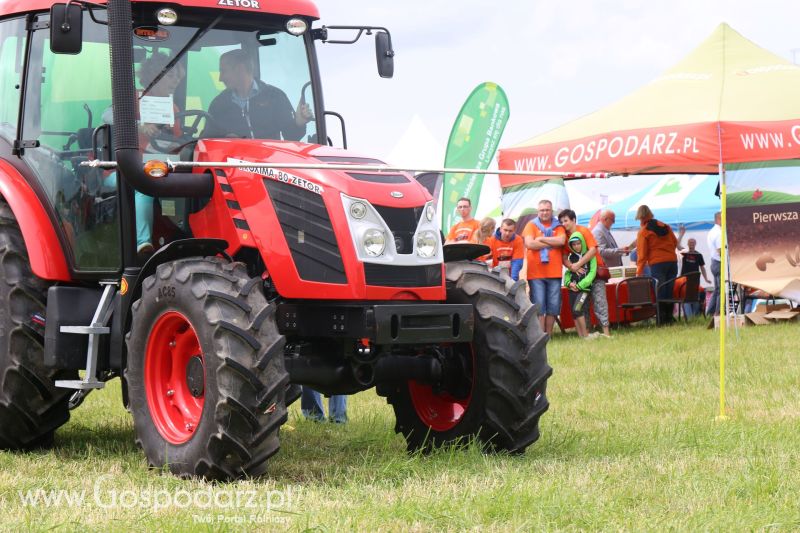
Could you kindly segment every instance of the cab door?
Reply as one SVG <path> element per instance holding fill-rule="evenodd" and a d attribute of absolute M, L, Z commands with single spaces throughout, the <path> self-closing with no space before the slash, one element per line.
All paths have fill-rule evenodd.
<path fill-rule="evenodd" d="M 104 124 L 111 111 L 111 82 L 107 26 L 96 21 L 105 17 L 105 10 L 95 10 L 93 18 L 88 10 L 83 12 L 83 46 L 79 55 L 55 54 L 50 51 L 49 13 L 36 15 L 34 23 L 30 24 L 30 42 L 27 60 L 20 156 L 32 170 L 35 188 L 51 208 L 72 270 L 79 274 L 85 273 L 117 271 L 121 268 L 120 238 L 116 176 L 106 171 L 84 167 L 81 163 L 93 158 L 92 141 L 94 129 Z"/>

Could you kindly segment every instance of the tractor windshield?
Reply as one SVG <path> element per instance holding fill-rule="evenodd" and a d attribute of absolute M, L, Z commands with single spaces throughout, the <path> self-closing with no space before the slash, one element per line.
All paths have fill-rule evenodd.
<path fill-rule="evenodd" d="M 314 141 L 316 132 L 310 70 L 304 38 L 288 34 L 284 29 L 285 18 L 268 16 L 257 20 L 233 12 L 195 19 L 187 15 L 184 25 L 152 26 L 144 20 L 133 28 L 133 42 L 141 128 L 145 133 L 180 144 L 199 137 L 222 137 Z M 149 147 L 155 152 L 165 152 L 165 143 L 158 140 Z M 141 138 L 139 144 L 146 145 L 150 139 Z"/>
<path fill-rule="evenodd" d="M 309 36 L 293 36 L 285 31 L 286 17 L 206 9 L 181 11 L 177 25 L 159 26 L 154 19 L 152 3 L 134 5 L 133 52 L 136 79 L 139 146 L 144 158 L 192 158 L 196 140 L 203 137 L 315 141 L 317 136 L 315 101 L 308 51 Z M 118 183 L 116 173 L 87 168 L 81 164 L 91 158 L 114 158 L 108 128 L 114 128 L 107 24 L 102 23 L 106 10 L 94 9 L 83 12 L 82 50 L 77 54 L 55 54 L 50 50 L 49 12 L 37 13 L 34 25 L 23 18 L 0 20 L 0 71 L 8 82 L 0 91 L 0 101 L 8 106 L 0 111 L 0 140 L 20 143 L 20 153 L 49 204 L 74 270 L 86 272 L 116 271 L 120 267 L 119 242 Z M 137 246 L 164 244 L 153 222 L 155 211 L 170 219 L 171 231 L 163 240 L 188 237 L 189 229 L 181 201 L 151 201 L 136 193 Z M 16 131 L 19 88 L 24 87 L 21 128 Z M 26 27 L 34 28 L 26 39 Z"/>

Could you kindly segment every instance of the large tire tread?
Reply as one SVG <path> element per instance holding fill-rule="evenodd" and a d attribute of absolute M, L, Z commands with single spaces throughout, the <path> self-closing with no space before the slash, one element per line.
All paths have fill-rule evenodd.
<path fill-rule="evenodd" d="M 243 265 L 218 258 L 189 258 L 158 266 L 155 274 L 145 281 L 141 300 L 136 302 L 128 342 L 129 365 L 126 371 L 137 438 L 153 468 L 167 468 L 176 475 L 224 481 L 262 475 L 266 470 L 266 463 L 279 449 L 278 429 L 288 419 L 284 396 L 289 377 L 284 368 L 282 353 L 286 339 L 276 331 L 274 304 L 268 304 L 262 292 L 253 288 L 257 284 L 247 274 Z M 144 353 L 147 347 L 147 328 L 164 312 L 173 308 L 185 314 L 195 329 L 205 358 L 206 385 L 204 410 L 194 435 L 184 444 L 170 444 L 159 434 L 150 416 L 143 380 Z M 167 284 L 175 284 L 178 297 L 170 304 L 158 302 L 158 288 Z"/>
<path fill-rule="evenodd" d="M 31 269 L 25 244 L 15 217 L 8 204 L 0 197 L 0 332 L 4 332 L 0 340 L 0 449 L 23 450 L 52 446 L 54 438 L 54 431 L 69 420 L 68 399 L 71 391 L 55 387 L 55 379 L 74 379 L 78 372 L 53 369 L 44 366 L 43 338 L 32 334 L 27 323 L 35 313 L 45 314 L 47 283 L 34 275 Z"/>
<path fill-rule="evenodd" d="M 403 384 L 388 393 L 387 401 L 393 405 L 397 419 L 395 430 L 406 438 L 408 449 L 426 451 L 442 445 L 457 443 L 476 438 L 489 450 L 521 453 L 539 437 L 539 419 L 549 406 L 546 396 L 546 383 L 552 372 L 546 357 L 547 335 L 542 331 L 535 308 L 531 305 L 523 281 L 514 282 L 508 276 L 487 271 L 483 265 L 467 262 L 447 263 L 447 283 L 448 303 L 471 303 L 475 310 L 475 334 L 472 345 L 477 363 L 471 400 L 463 417 L 453 428 L 446 431 L 436 431 L 425 425 L 414 408 L 407 385 Z"/>

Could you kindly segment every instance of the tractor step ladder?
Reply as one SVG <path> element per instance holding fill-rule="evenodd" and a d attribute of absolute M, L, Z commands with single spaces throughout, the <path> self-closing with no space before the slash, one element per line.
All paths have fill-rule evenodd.
<path fill-rule="evenodd" d="M 105 382 L 98 380 L 96 374 L 100 335 L 106 335 L 110 333 L 110 329 L 107 325 L 113 311 L 112 304 L 114 295 L 116 291 L 116 281 L 100 282 L 105 286 L 90 326 L 60 326 L 60 333 L 89 335 L 85 375 L 83 380 L 56 380 L 55 387 L 83 390 L 99 389 L 105 387 Z"/>

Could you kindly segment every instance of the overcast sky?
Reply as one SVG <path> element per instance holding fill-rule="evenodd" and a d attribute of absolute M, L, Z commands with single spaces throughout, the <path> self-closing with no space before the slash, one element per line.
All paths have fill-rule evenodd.
<path fill-rule="evenodd" d="M 444 147 L 454 120 L 468 93 L 480 82 L 493 81 L 504 87 L 510 101 L 510 119 L 499 146 L 508 147 L 607 105 L 657 77 L 709 36 L 719 23 L 726 22 L 755 43 L 791 61 L 793 49 L 800 48 L 800 0 L 756 2 L 752 0 L 589 1 L 585 0 L 555 1 L 522 0 L 490 3 L 476 0 L 317 0 L 322 19 L 316 24 L 385 26 L 390 30 L 396 55 L 394 79 L 378 78 L 372 38 L 353 45 L 319 45 L 326 108 L 345 115 L 350 149 L 383 158 L 391 151 L 416 113 Z"/>

